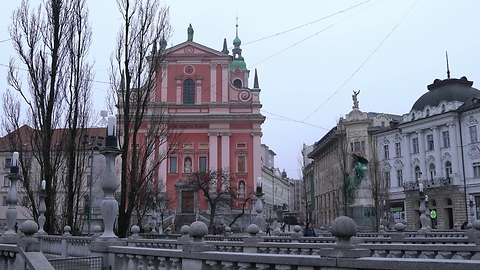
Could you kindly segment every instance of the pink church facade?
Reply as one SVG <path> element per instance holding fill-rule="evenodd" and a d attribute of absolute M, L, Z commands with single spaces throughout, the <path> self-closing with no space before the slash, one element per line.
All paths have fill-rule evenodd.
<path fill-rule="evenodd" d="M 193 172 L 222 169 L 229 169 L 236 181 L 236 190 L 254 189 L 257 177 L 261 177 L 261 150 L 262 124 L 266 118 L 261 114 L 260 91 L 256 75 L 253 89 L 248 87 L 249 72 L 241 55 L 240 40 L 237 36 L 234 42 L 233 56 L 229 55 L 225 40 L 223 50 L 219 51 L 194 42 L 192 34 L 187 41 L 165 50 L 165 59 L 163 63 L 162 75 L 156 89 L 155 101 L 165 103 L 167 108 L 166 114 L 174 116 L 178 128 L 182 130 L 180 142 L 176 144 L 169 142 L 163 145 L 163 151 L 167 147 L 173 147 L 177 150 L 159 167 L 158 181 L 165 183 L 165 191 L 171 202 L 170 209 L 176 209 L 178 213 L 197 213 L 208 209 L 208 203 L 201 193 L 188 185 L 188 178 Z M 232 209 L 240 209 L 242 201 L 232 203 Z"/>

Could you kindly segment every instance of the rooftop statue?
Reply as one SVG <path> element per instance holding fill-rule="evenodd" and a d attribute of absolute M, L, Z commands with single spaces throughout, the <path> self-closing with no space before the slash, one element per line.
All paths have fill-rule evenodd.
<path fill-rule="evenodd" d="M 189 26 L 187 30 L 188 36 L 187 42 L 188 41 L 193 41 L 193 38 L 194 32 L 193 28 L 191 24 L 189 24 Z"/>
<path fill-rule="evenodd" d="M 360 92 L 360 90 L 357 91 L 353 90 L 353 96 L 352 94 L 353 104 L 354 104 L 353 107 L 354 109 L 358 109 L 359 107 L 359 103 L 357 97 Z"/>

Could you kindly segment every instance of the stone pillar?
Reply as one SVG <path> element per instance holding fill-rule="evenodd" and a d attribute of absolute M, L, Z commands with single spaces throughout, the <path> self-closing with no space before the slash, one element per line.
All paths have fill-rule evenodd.
<path fill-rule="evenodd" d="M 405 134 L 404 137 L 405 141 L 404 144 L 406 150 L 405 157 L 405 162 L 404 166 L 405 170 L 404 177 L 404 182 L 410 182 L 414 181 L 411 179 L 414 179 L 412 175 L 411 158 L 411 139 L 409 135 L 410 134 Z"/>
<path fill-rule="evenodd" d="M 332 257 L 336 258 L 340 257 L 347 258 L 351 258 L 370 257 L 370 251 L 366 249 L 357 249 L 353 243 L 352 244 L 351 238 L 357 235 L 357 226 L 355 222 L 351 218 L 344 216 L 340 216 L 333 221 L 331 226 L 331 230 L 332 236 L 337 237 L 337 242 L 333 249 L 329 250 L 327 249 L 324 257 Z"/>
<path fill-rule="evenodd" d="M 459 179 L 460 175 L 459 166 L 459 161 L 463 159 L 459 158 L 458 151 L 457 134 L 456 129 L 456 125 L 452 123 L 448 125 L 449 129 L 450 142 L 451 154 L 452 158 L 451 162 L 452 166 L 452 174 L 450 177 L 452 178 L 451 182 L 456 184 L 456 179 Z"/>
<path fill-rule="evenodd" d="M 426 168 L 426 163 L 425 165 L 426 160 L 426 156 L 425 139 L 424 131 L 422 130 L 423 131 L 418 131 L 419 155 L 420 155 L 420 167 L 421 175 L 419 179 L 419 182 L 421 182 L 429 178 L 428 177 L 428 176 Z"/>
<path fill-rule="evenodd" d="M 217 90 L 216 75 L 216 71 L 218 63 L 210 63 L 210 102 L 212 103 L 216 103 L 217 99 L 217 93 L 216 88 Z"/>
<path fill-rule="evenodd" d="M 221 168 L 226 168 L 230 167 L 230 139 L 231 133 L 229 132 L 222 132 L 221 135 L 221 151 Z M 224 189 L 226 188 L 222 187 L 223 190 L 226 190 Z"/>
<path fill-rule="evenodd" d="M 434 179 L 443 179 L 443 170 L 441 152 L 441 146 L 440 131 L 438 127 L 435 127 L 432 129 L 433 133 L 434 143 L 435 163 L 435 174 Z"/>
<path fill-rule="evenodd" d="M 218 168 L 218 132 L 210 132 L 208 133 L 209 139 L 209 160 L 208 165 L 210 169 L 214 169 Z"/>
<path fill-rule="evenodd" d="M 229 65 L 225 63 L 223 64 L 221 64 L 222 72 L 222 85 L 221 83 L 222 89 L 222 96 L 221 94 L 222 103 L 228 103 L 229 101 L 229 85 L 228 87 L 229 77 L 228 75 L 229 71 Z"/>

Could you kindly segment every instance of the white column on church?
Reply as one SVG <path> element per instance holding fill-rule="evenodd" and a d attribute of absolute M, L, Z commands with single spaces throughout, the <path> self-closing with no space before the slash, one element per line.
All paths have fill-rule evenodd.
<path fill-rule="evenodd" d="M 209 160 L 208 164 L 209 164 L 211 170 L 216 170 L 218 165 L 218 155 L 217 157 L 218 151 L 218 146 L 217 139 L 218 133 L 214 132 L 212 132 L 208 134 L 209 136 Z"/>
<path fill-rule="evenodd" d="M 200 76 L 197 76 L 196 79 L 196 85 L 195 83 L 196 89 L 195 99 L 195 104 L 201 104 L 202 94 L 202 79 L 204 79 Z"/>
<path fill-rule="evenodd" d="M 175 98 L 176 104 L 181 104 L 183 94 L 182 91 L 182 81 L 181 79 L 177 79 L 176 82 L 176 96 Z"/>
<path fill-rule="evenodd" d="M 222 102 L 224 102 L 225 103 L 229 101 L 229 96 L 228 89 L 229 91 L 228 82 L 229 82 L 228 73 L 229 71 L 228 64 L 222 64 Z"/>
<path fill-rule="evenodd" d="M 261 157 L 261 151 L 262 147 L 261 146 L 261 142 L 262 132 L 252 132 L 253 140 L 253 149 L 255 149 L 255 150 L 253 154 L 253 169 L 254 179 L 257 179 L 258 177 L 262 177 L 261 168 L 262 164 Z"/>
<path fill-rule="evenodd" d="M 410 134 L 404 134 L 405 157 L 404 163 L 405 161 L 404 167 L 405 171 L 404 175 L 405 179 L 404 178 L 405 182 L 409 182 L 413 181 L 411 162 L 411 146 L 410 148 L 411 143 L 411 139 L 409 135 Z"/>
<path fill-rule="evenodd" d="M 419 152 L 420 158 L 420 170 L 422 175 L 421 176 L 419 180 L 421 180 L 423 181 L 428 178 L 428 176 L 425 163 L 426 161 L 425 135 L 423 130 L 421 130 L 417 132 L 418 134 Z"/>
<path fill-rule="evenodd" d="M 230 134 L 227 134 L 223 133 L 221 139 L 222 148 L 221 165 L 222 168 L 226 168 L 230 167 Z"/>
<path fill-rule="evenodd" d="M 434 144 L 435 164 L 435 175 L 434 179 L 442 179 L 443 177 L 443 172 L 441 154 L 441 146 L 440 131 L 439 127 L 434 127 L 432 128 L 433 134 Z"/>
<path fill-rule="evenodd" d="M 162 66 L 163 70 L 162 73 L 161 92 L 161 101 L 163 102 L 167 102 L 167 96 L 168 82 L 167 78 L 168 74 L 168 64 L 166 63 Z"/>
<path fill-rule="evenodd" d="M 216 101 L 217 96 L 216 89 L 216 71 L 217 63 L 211 63 L 210 66 L 210 102 L 215 103 Z"/>
<path fill-rule="evenodd" d="M 230 161 L 230 135 L 228 132 L 227 134 L 223 133 L 221 138 L 222 150 L 221 168 L 223 169 L 227 168 L 231 168 Z M 224 191 L 228 189 L 228 181 L 224 181 L 226 182 L 223 182 L 222 190 L 224 190 Z"/>
<path fill-rule="evenodd" d="M 168 171 L 167 162 L 161 162 L 159 166 L 159 173 L 157 181 L 159 183 L 163 182 L 162 181 L 166 183 Z M 162 143 L 159 147 L 158 151 L 158 155 L 161 156 L 168 152 L 168 143 Z M 165 191 L 166 187 L 166 185 L 163 185 L 163 189 L 165 189 L 161 191 Z"/>

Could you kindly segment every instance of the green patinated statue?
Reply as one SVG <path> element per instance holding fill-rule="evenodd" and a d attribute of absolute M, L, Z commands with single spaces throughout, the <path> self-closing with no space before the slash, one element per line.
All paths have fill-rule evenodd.
<path fill-rule="evenodd" d="M 193 38 L 194 32 L 193 28 L 191 24 L 189 24 L 189 26 L 187 30 L 188 36 L 187 42 L 188 41 L 193 41 Z"/>
<path fill-rule="evenodd" d="M 345 175 L 345 188 L 346 200 L 347 204 L 351 204 L 352 202 L 353 194 L 353 190 L 355 189 L 359 189 L 361 184 L 361 182 L 365 175 L 364 169 L 368 166 L 368 160 L 363 157 L 359 156 L 355 154 L 351 154 L 354 159 L 353 165 L 354 179 L 351 178 L 349 173 L 347 172 Z"/>

